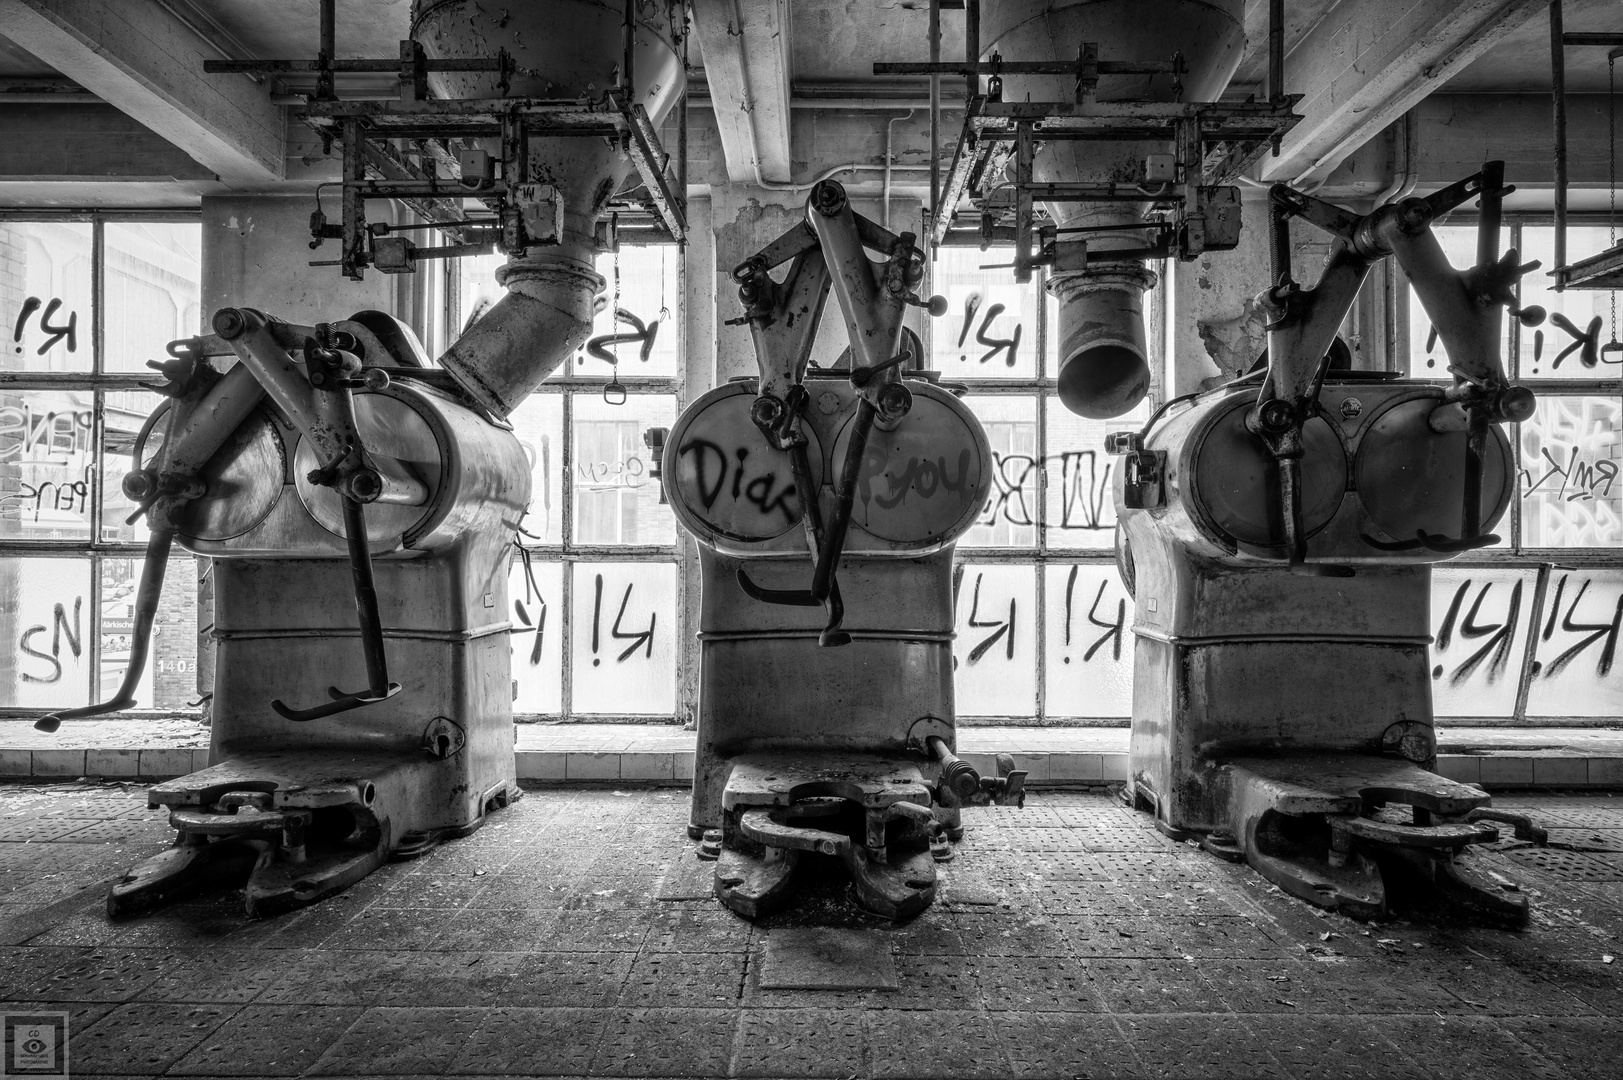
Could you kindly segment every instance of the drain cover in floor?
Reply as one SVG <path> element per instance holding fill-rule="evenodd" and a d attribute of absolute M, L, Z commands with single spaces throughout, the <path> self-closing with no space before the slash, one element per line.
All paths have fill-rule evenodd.
<path fill-rule="evenodd" d="M 767 936 L 760 985 L 762 989 L 799 990 L 896 990 L 899 984 L 889 941 L 873 931 L 824 928 L 773 929 Z"/>

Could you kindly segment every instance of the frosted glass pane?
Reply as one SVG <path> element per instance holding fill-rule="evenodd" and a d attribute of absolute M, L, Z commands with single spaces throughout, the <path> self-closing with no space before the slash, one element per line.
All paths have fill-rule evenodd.
<path fill-rule="evenodd" d="M 92 231 L 90 223 L 0 221 L 0 322 L 4 328 L 6 346 L 1 352 L 0 370 L 38 372 L 86 372 L 91 370 L 94 350 L 92 320 Z"/>
<path fill-rule="evenodd" d="M 1615 669 L 1620 629 L 1623 625 L 1623 570 L 1553 570 L 1547 587 L 1548 593 L 1536 647 L 1536 657 L 1527 710 L 1528 717 L 1598 716 L 1615 717 L 1623 712 L 1623 683 Z"/>
<path fill-rule="evenodd" d="M 661 484 L 651 478 L 653 461 L 643 437 L 649 427 L 672 427 L 676 413 L 674 396 L 631 394 L 623 405 L 611 405 L 595 394 L 575 394 L 573 427 L 574 542 L 578 544 L 671 545 L 675 540 L 674 518 L 668 506 L 660 503 Z"/>
<path fill-rule="evenodd" d="M 1522 305 L 1543 307 L 1552 314 L 1542 327 L 1521 331 L 1520 378 L 1617 378 L 1623 357 L 1614 352 L 1601 359 L 1599 349 L 1623 330 L 1611 324 L 1612 290 L 1571 290 L 1560 293 L 1551 292 L 1549 272 L 1554 269 L 1554 228 L 1547 226 L 1527 226 L 1522 229 L 1524 262 L 1539 259 L 1544 265 L 1521 279 Z M 1566 257 L 1569 264 L 1604 251 L 1610 246 L 1607 227 L 1568 227 Z"/>
<path fill-rule="evenodd" d="M 57 539 L 86 540 L 90 539 L 91 491 L 95 474 L 93 393 L 87 391 L 0 391 L 0 538 L 40 540 Z"/>
<path fill-rule="evenodd" d="M 1037 281 L 1019 285 L 1010 266 L 981 270 L 981 266 L 1012 263 L 1014 249 L 995 247 L 983 252 L 976 248 L 940 247 L 933 272 L 933 291 L 949 301 L 946 315 L 932 321 L 932 367 L 949 379 L 1035 378 L 1036 374 L 1038 291 L 1041 286 Z"/>
<path fill-rule="evenodd" d="M 1448 371 L 1449 361 L 1444 343 L 1433 335 L 1432 321 L 1411 286 L 1408 293 L 1409 313 L 1409 375 L 1414 378 L 1452 380 L 1452 375 Z M 1467 226 L 1434 226 L 1433 231 L 1450 262 L 1456 269 L 1464 270 L 1474 266 L 1476 260 L 1477 230 L 1474 224 Z M 1508 374 L 1510 368 L 1509 335 L 1510 318 L 1506 315 L 1502 323 L 1501 360 Z M 1508 241 L 1509 232 L 1501 232 L 1501 252 Z"/>
<path fill-rule="evenodd" d="M 524 561 L 515 557 L 511 567 L 508 586 L 510 613 L 513 629 L 510 639 L 512 647 L 512 677 L 517 687 L 513 707 L 515 713 L 558 714 L 562 712 L 562 643 L 563 639 L 562 564 L 531 558 L 528 574 Z"/>
<path fill-rule="evenodd" d="M 197 668 L 198 652 L 198 558 L 178 553 L 171 557 L 153 630 L 150 656 L 137 686 L 135 709 L 183 709 L 199 696 Z M 101 559 L 101 657 L 97 701 L 107 700 L 117 693 L 127 669 L 134 622 L 134 602 L 144 560 L 138 557 Z"/>
<path fill-rule="evenodd" d="M 531 467 L 531 502 L 521 525 L 528 535 L 521 538 L 529 544 L 562 544 L 562 488 L 564 474 L 562 452 L 564 431 L 562 394 L 533 394 L 508 416 Z"/>
<path fill-rule="evenodd" d="M 1125 718 L 1132 714 L 1134 647 L 1132 624 L 1134 606 L 1113 565 L 1050 564 L 1045 571 L 1046 712 L 1050 717 Z"/>
<path fill-rule="evenodd" d="M 675 565 L 667 563 L 577 563 L 573 568 L 572 641 L 573 713 L 672 715 L 675 710 L 675 662 L 676 650 Z"/>
<path fill-rule="evenodd" d="M 1035 545 L 1037 537 L 1038 489 L 1036 399 L 1030 396 L 966 396 L 965 403 L 986 430 L 994 457 L 993 486 L 978 522 L 959 543 L 968 546 L 1027 547 Z"/>
<path fill-rule="evenodd" d="M 90 681 L 93 623 L 90 559 L 0 558 L 0 643 L 0 706 L 61 708 L 86 704 Z"/>
<path fill-rule="evenodd" d="M 168 399 L 157 394 L 143 391 L 107 391 L 104 395 L 104 423 L 100 464 L 101 496 L 103 503 L 101 539 L 105 542 L 144 542 L 150 534 L 147 516 L 143 515 L 131 525 L 126 521 L 137 505 L 123 495 L 122 478 L 134 467 L 132 454 L 137 434 L 152 412 Z M 143 448 L 143 464 L 151 462 L 162 444 L 166 417 L 156 423 Z"/>
<path fill-rule="evenodd" d="M 607 283 L 601 298 L 603 306 L 594 319 L 591 339 L 612 336 L 639 335 L 639 340 L 610 345 L 603 342 L 599 347 L 617 358 L 619 377 L 674 377 L 679 374 L 680 304 L 679 251 L 674 245 L 640 246 L 623 246 L 617 256 L 607 253 L 598 255 L 595 267 Z M 582 346 L 574 356 L 576 375 L 606 378 L 614 374 L 614 367 Z M 619 279 L 619 309 L 623 314 L 617 321 L 611 309 L 617 271 Z M 647 360 L 642 359 L 647 345 Z"/>
<path fill-rule="evenodd" d="M 1036 572 L 1033 566 L 965 564 L 955 582 L 956 638 L 953 646 L 957 713 L 961 716 L 995 716 L 1032 717 L 1035 713 L 1036 687 Z"/>
<path fill-rule="evenodd" d="M 1433 571 L 1431 597 L 1432 668 L 1434 713 L 1439 717 L 1509 717 L 1513 715 L 1526 652 L 1537 576 L 1537 570 L 1439 568 Z"/>
<path fill-rule="evenodd" d="M 1520 425 L 1522 457 L 1522 542 L 1525 547 L 1611 547 L 1623 543 L 1623 485 L 1617 481 L 1622 459 L 1619 431 L 1623 416 L 1617 397 L 1564 397 L 1540 396 L 1532 419 Z"/>
<path fill-rule="evenodd" d="M 1052 548 L 1079 549 L 1111 549 L 1116 521 L 1114 479 L 1121 460 L 1104 452 L 1104 439 L 1111 432 L 1139 429 L 1150 414 L 1147 400 L 1124 416 L 1105 420 L 1090 420 L 1070 412 L 1056 397 L 1047 398 L 1047 454 L 1043 462 L 1046 475 L 1045 517 L 1047 544 Z"/>
<path fill-rule="evenodd" d="M 104 228 L 104 298 L 106 313 L 104 336 L 104 370 L 120 372 L 147 372 L 146 361 L 166 359 L 166 345 L 173 340 L 202 333 L 203 315 L 200 309 L 201 225 L 194 222 L 109 222 Z"/>

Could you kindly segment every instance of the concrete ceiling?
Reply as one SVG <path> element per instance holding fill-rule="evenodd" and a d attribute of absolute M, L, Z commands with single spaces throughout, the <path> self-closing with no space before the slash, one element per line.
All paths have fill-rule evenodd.
<path fill-rule="evenodd" d="M 1446 92 L 1549 92 L 1551 85 L 1549 20 L 1541 14 L 1517 29 L 1503 42 L 1470 65 L 1443 88 Z M 1563 19 L 1565 32 L 1623 32 L 1623 5 L 1616 0 L 1564 0 Z M 1607 49 L 1596 47 L 1568 47 L 1565 58 L 1567 90 L 1571 93 L 1605 93 L 1607 88 Z M 1619 89 L 1623 91 L 1623 61 L 1618 72 Z"/>

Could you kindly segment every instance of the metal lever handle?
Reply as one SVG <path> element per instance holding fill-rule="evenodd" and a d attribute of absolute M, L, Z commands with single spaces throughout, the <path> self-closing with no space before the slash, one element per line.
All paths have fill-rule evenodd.
<path fill-rule="evenodd" d="M 765 590 L 754 583 L 742 567 L 736 573 L 740 586 L 753 600 L 789 606 L 826 606 L 830 617 L 818 640 L 822 647 L 838 647 L 849 643 L 852 637 L 841 628 L 844 610 L 835 579 L 835 571 L 841 556 L 853 509 L 857 485 L 877 411 L 865 397 L 860 402 L 853 422 L 851 438 L 843 463 L 834 516 L 826 532 L 821 528 L 815 493 L 805 486 L 809 483 L 809 467 L 802 462 L 806 452 L 803 444 L 794 448 L 797 488 L 807 490 L 804 509 L 812 523 L 817 542 L 817 559 L 810 590 Z"/>
<path fill-rule="evenodd" d="M 113 698 L 105 702 L 48 714 L 35 722 L 35 729 L 47 732 L 57 731 L 63 721 L 118 711 L 136 704 L 135 691 L 143 673 L 150 649 L 152 629 L 160 600 L 174 533 L 171 529 L 154 527 L 150 535 L 136 598 L 130 656 L 121 685 Z"/>
<path fill-rule="evenodd" d="M 272 708 L 285 719 L 297 722 L 315 720 L 386 700 L 401 692 L 401 684 L 389 682 L 381 622 L 370 554 L 368 549 L 364 509 L 361 503 L 344 496 L 342 502 L 347 543 L 352 572 L 362 648 L 369 684 L 364 690 L 348 693 L 330 686 L 331 703 L 304 710 L 291 709 L 279 699 L 271 701 Z"/>
<path fill-rule="evenodd" d="M 1282 457 L 1277 459 L 1279 470 L 1282 521 L 1287 544 L 1289 572 L 1299 575 L 1325 577 L 1354 577 L 1353 568 L 1331 564 L 1306 562 L 1306 541 L 1301 520 L 1300 457 Z"/>

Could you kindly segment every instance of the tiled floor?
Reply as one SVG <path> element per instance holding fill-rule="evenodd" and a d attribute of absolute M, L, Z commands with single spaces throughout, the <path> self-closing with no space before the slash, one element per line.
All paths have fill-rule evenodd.
<path fill-rule="evenodd" d="M 534 790 L 480 833 L 407 864 L 391 864 L 347 893 L 300 913 L 255 923 L 241 917 L 239 895 L 224 894 L 116 925 L 100 912 L 105 880 L 167 843 L 168 831 L 136 785 L 0 786 L 0 1008 L 68 1011 L 73 1073 L 154 1076 L 440 1075 L 955 1077 L 992 1076 L 1614 1077 L 1623 1051 L 1623 958 L 1623 868 L 1623 796 L 1499 798 L 1530 807 L 1562 846 L 1535 852 L 1505 841 L 1487 856 L 1494 871 L 1524 882 L 1538 913 L 1527 933 L 1470 928 L 1418 913 L 1375 927 L 1321 914 L 1280 894 L 1250 872 L 1170 842 L 1102 795 L 1038 793 L 1025 808 L 977 811 L 935 906 L 908 925 L 888 925 L 855 912 L 834 883 L 811 891 L 793 911 L 753 926 L 706 899 L 710 866 L 696 861 L 684 833 L 686 795 L 679 791 Z M 808 925 L 852 927 L 895 958 L 896 990 L 805 991 L 762 988 L 763 952 L 775 932 Z"/>

